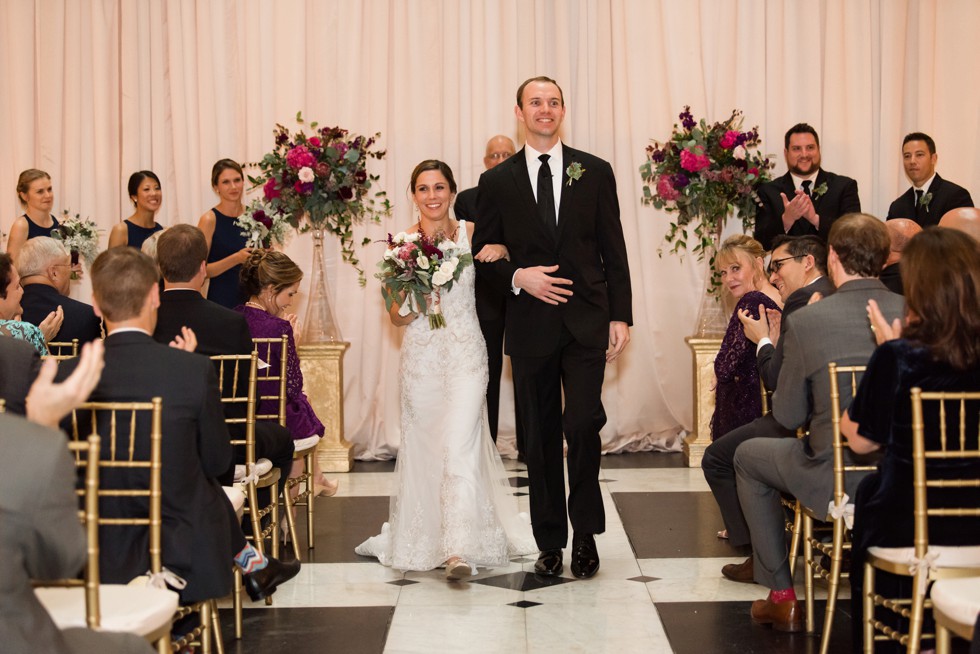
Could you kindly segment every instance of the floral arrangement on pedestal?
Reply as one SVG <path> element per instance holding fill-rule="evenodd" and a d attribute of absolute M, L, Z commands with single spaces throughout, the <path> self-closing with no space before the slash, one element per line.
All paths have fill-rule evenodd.
<path fill-rule="evenodd" d="M 241 235 L 246 237 L 246 247 L 253 248 L 270 248 L 274 242 L 284 246 L 288 232 L 292 227 L 285 215 L 270 211 L 261 200 L 253 200 L 240 217 L 234 222 L 241 230 Z"/>
<path fill-rule="evenodd" d="M 360 284 L 365 284 L 365 277 L 353 247 L 353 226 L 366 220 L 379 223 L 382 217 L 390 215 L 391 207 L 384 191 L 372 191 L 373 185 L 380 177 L 367 172 L 368 159 L 383 159 L 387 152 L 374 147 L 380 133 L 367 137 L 351 133 L 339 127 L 319 127 L 317 122 L 310 122 L 307 133 L 301 129 L 292 132 L 279 123 L 275 129 L 275 148 L 254 165 L 261 171 L 260 175 L 248 177 L 254 187 L 260 187 L 269 213 L 285 216 L 292 226 L 303 232 L 311 230 L 331 232 L 340 240 L 343 260 L 349 263 L 358 271 Z M 300 126 L 305 124 L 300 111 L 295 120 Z M 361 244 L 366 245 L 371 239 L 365 238 Z"/>
<path fill-rule="evenodd" d="M 701 261 L 710 249 L 710 259 L 727 216 L 737 211 L 745 232 L 753 227 L 757 208 L 761 202 L 755 190 L 759 185 L 770 180 L 774 162 L 756 151 L 761 142 L 757 126 L 748 131 L 741 131 L 743 119 L 741 111 L 734 110 L 728 119 L 709 125 L 704 118 L 696 122 L 690 111 L 690 106 L 686 106 L 680 115 L 681 125 L 674 124 L 670 139 L 663 143 L 655 141 L 647 147 L 647 161 L 639 168 L 644 183 L 642 202 L 678 215 L 676 221 L 672 221 L 664 238 L 673 254 L 689 248 Z"/>
<path fill-rule="evenodd" d="M 70 210 L 65 209 L 59 225 L 51 231 L 51 237 L 61 241 L 70 254 L 72 265 L 77 264 L 80 256 L 90 267 L 99 253 L 99 230 L 95 222 L 88 218 L 82 219 L 78 213 L 71 215 Z M 74 271 L 70 274 L 72 279 L 78 279 L 78 273 Z"/>

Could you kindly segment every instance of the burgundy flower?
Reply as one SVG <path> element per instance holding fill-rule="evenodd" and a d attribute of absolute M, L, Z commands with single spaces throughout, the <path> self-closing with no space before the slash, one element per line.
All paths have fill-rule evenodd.
<path fill-rule="evenodd" d="M 682 173 L 678 173 L 672 176 L 672 186 L 677 189 L 685 188 L 690 182 L 688 177 Z"/>
<path fill-rule="evenodd" d="M 367 174 L 365 170 L 362 169 L 355 172 L 354 177 L 355 181 L 359 184 L 363 184 L 367 178 Z"/>
<path fill-rule="evenodd" d="M 308 195 L 312 193 L 314 184 L 311 182 L 306 183 L 299 181 L 297 181 L 294 186 L 294 190 L 301 195 Z"/>
<path fill-rule="evenodd" d="M 679 116 L 682 122 L 684 129 L 688 131 L 692 130 L 697 124 L 690 112 L 690 106 L 685 104 L 684 110 Z"/>
<path fill-rule="evenodd" d="M 315 136 L 308 139 L 308 143 L 314 147 L 320 148 L 321 144 L 321 140 L 317 137 L 316 138 Z"/>
<path fill-rule="evenodd" d="M 341 158 L 345 155 L 349 148 L 346 143 L 341 142 L 334 145 Z"/>
<path fill-rule="evenodd" d="M 273 177 L 267 181 L 263 188 L 264 197 L 268 200 L 272 200 L 280 197 L 281 193 L 277 186 L 277 180 Z"/>
<path fill-rule="evenodd" d="M 339 194 L 342 199 L 346 201 L 351 199 L 355 196 L 352 188 L 348 186 L 344 186 L 339 189 Z"/>
<path fill-rule="evenodd" d="M 330 172 L 330 168 L 329 165 L 323 162 L 319 162 L 314 166 L 314 170 L 318 178 L 319 177 L 324 178 L 328 176 Z"/>

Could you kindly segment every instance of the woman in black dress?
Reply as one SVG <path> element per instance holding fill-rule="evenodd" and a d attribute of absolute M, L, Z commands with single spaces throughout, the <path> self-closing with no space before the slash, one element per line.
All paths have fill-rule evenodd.
<path fill-rule="evenodd" d="M 28 169 L 20 174 L 16 189 L 19 201 L 24 208 L 24 214 L 14 221 L 7 240 L 6 251 L 15 263 L 20 248 L 27 240 L 40 236 L 50 236 L 52 230 L 59 226 L 59 222 L 51 212 L 54 200 L 53 189 L 50 175 L 42 170 Z"/>
<path fill-rule="evenodd" d="M 141 249 L 143 242 L 153 234 L 164 228 L 155 221 L 155 216 L 162 203 L 162 188 L 158 176 L 150 170 L 144 170 L 131 174 L 128 183 L 129 196 L 134 208 L 134 213 L 128 218 L 113 227 L 110 233 L 108 247 L 128 246 Z"/>

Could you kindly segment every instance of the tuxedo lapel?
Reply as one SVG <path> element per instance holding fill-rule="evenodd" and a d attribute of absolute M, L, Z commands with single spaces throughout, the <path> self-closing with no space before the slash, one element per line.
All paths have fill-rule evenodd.
<path fill-rule="evenodd" d="M 814 182 L 814 186 L 813 190 L 814 192 L 824 184 L 828 184 L 828 174 L 822 169 L 820 169 Z M 814 208 L 819 215 L 820 212 L 818 208 L 822 200 L 828 194 L 825 192 L 814 198 L 812 200 Z"/>
<path fill-rule="evenodd" d="M 574 195 L 578 185 L 578 182 L 574 180 L 570 181 L 568 174 L 568 169 L 570 165 L 576 162 L 581 163 L 574 150 L 563 144 L 563 159 L 564 167 L 560 174 L 562 179 L 560 195 L 561 199 L 558 214 L 558 240 L 560 243 L 567 223 L 571 216 Z"/>

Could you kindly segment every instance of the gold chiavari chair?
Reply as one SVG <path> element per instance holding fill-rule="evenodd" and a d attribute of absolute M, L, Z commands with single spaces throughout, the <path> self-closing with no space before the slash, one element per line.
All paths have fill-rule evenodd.
<path fill-rule="evenodd" d="M 933 580 L 980 576 L 980 537 L 975 538 L 973 545 L 957 546 L 929 545 L 929 517 L 954 518 L 980 518 L 980 503 L 973 501 L 962 504 L 940 494 L 943 490 L 960 489 L 980 491 L 980 480 L 975 473 L 980 456 L 976 416 L 980 413 L 980 392 L 926 392 L 918 388 L 911 388 L 913 451 L 913 500 L 914 534 L 912 547 L 870 547 L 867 553 L 862 597 L 864 610 L 863 652 L 873 653 L 875 642 L 893 640 L 905 646 L 910 654 L 918 654 L 921 639 L 932 635 L 922 633 L 924 610 L 933 608 L 933 602 L 926 597 Z M 875 592 L 875 574 L 877 570 L 912 578 L 912 599 L 885 598 Z M 908 633 L 903 633 L 875 618 L 875 609 L 879 605 L 909 621 Z M 976 527 L 963 522 L 964 530 L 976 535 Z M 944 462 L 941 468 L 926 464 Z M 930 421 L 928 427 L 925 423 L 927 414 Z M 925 441 L 929 430 L 929 444 Z"/>
<path fill-rule="evenodd" d="M 841 578 L 849 577 L 842 564 L 844 552 L 851 549 L 847 520 L 848 506 L 853 516 L 853 509 L 845 490 L 846 474 L 858 472 L 870 472 L 877 468 L 873 465 L 859 465 L 845 462 L 847 445 L 843 443 L 840 428 L 842 414 L 841 403 L 841 376 L 845 375 L 850 391 L 848 397 L 853 397 L 866 366 L 839 366 L 833 362 L 827 364 L 830 378 L 830 395 L 833 459 L 833 503 L 831 507 L 802 507 L 806 610 L 806 632 L 812 634 L 815 628 L 814 613 L 814 579 L 821 578 L 828 582 L 827 598 L 820 650 L 820 654 L 827 654 Z M 829 544 L 814 534 L 814 522 L 830 522 L 832 527 L 832 538 Z M 830 569 L 825 568 L 822 563 L 822 556 L 815 555 L 815 551 L 830 558 Z"/>
<path fill-rule="evenodd" d="M 79 340 L 76 338 L 69 341 L 51 341 L 47 343 L 49 353 L 46 357 L 60 360 L 69 359 L 78 356 L 79 346 Z"/>
<path fill-rule="evenodd" d="M 309 549 L 314 549 L 314 523 L 315 513 L 313 472 L 315 468 L 314 458 L 316 454 L 317 442 L 295 451 L 293 460 L 304 459 L 304 473 L 287 479 L 283 496 L 284 510 L 290 537 L 295 556 L 299 560 L 300 553 L 296 535 L 294 511 L 296 506 L 305 506 L 307 522 L 307 545 Z M 270 402 L 278 409 L 273 413 L 256 413 L 256 420 L 273 420 L 286 427 L 286 413 L 287 355 L 288 337 L 284 335 L 280 338 L 253 338 L 254 347 L 260 359 L 269 364 L 273 359 L 278 359 L 278 374 L 274 374 L 275 369 L 270 365 L 259 372 L 259 380 L 270 383 L 278 390 L 274 393 L 261 394 L 258 399 Z M 302 490 L 293 497 L 292 489 L 302 485 Z M 279 344 L 279 352 L 276 356 L 273 347 Z"/>
<path fill-rule="evenodd" d="M 936 624 L 936 654 L 951 654 L 953 634 L 969 642 L 975 638 L 975 627 L 980 609 L 980 577 L 966 577 L 957 579 L 939 579 L 932 585 L 931 594 L 933 605 L 933 613 Z"/>

